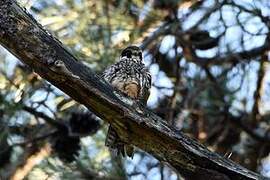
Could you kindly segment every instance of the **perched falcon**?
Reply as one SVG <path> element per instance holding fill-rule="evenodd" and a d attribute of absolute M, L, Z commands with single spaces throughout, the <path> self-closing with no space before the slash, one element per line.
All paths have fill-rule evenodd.
<path fill-rule="evenodd" d="M 120 57 L 118 61 L 105 70 L 102 76 L 104 80 L 111 84 L 115 88 L 116 88 L 128 96 L 143 103 L 145 105 L 150 94 L 151 82 L 151 75 L 148 70 L 145 66 L 143 62 L 142 50 L 136 46 L 129 46 L 123 50 Z M 127 155 L 132 158 L 133 154 L 133 147 L 124 143 L 120 141 L 116 132 L 111 126 L 109 126 L 108 133 L 106 139 L 105 145 L 118 154 L 122 154 L 123 156 Z"/>

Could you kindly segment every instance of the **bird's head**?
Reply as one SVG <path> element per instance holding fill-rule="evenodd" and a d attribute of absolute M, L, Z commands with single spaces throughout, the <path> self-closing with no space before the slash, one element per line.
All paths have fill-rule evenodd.
<path fill-rule="evenodd" d="M 133 45 L 131 46 L 129 46 L 122 51 L 121 54 L 121 58 L 124 57 L 128 58 L 135 61 L 142 62 L 143 60 L 142 50 L 138 47 Z"/>

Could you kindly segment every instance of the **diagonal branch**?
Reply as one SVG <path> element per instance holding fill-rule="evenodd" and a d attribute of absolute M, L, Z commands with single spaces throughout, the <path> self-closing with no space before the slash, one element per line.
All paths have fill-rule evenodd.
<path fill-rule="evenodd" d="M 268 50 L 270 46 L 269 42 L 269 38 L 266 38 L 264 44 L 258 47 L 254 47 L 253 49 L 236 52 L 228 53 L 221 55 L 216 55 L 218 56 L 207 58 L 209 57 L 202 57 L 198 56 L 195 52 L 192 52 L 189 59 L 188 60 L 202 67 L 209 67 L 213 65 L 238 64 L 239 62 L 249 61 L 256 58 L 261 56 L 264 52 Z M 178 31 L 177 32 L 173 32 L 170 34 L 174 34 L 178 39 L 178 40 L 186 45 L 191 45 L 191 43 L 184 40 L 183 38 L 186 32 Z M 196 51 L 193 48 L 192 51 Z"/>
<path fill-rule="evenodd" d="M 82 104 L 83 104 L 103 119 L 111 124 L 118 133 L 123 142 L 132 144 L 150 153 L 160 160 L 168 163 L 181 173 L 181 174 L 189 179 L 205 179 L 206 177 L 212 179 L 262 179 L 264 178 L 210 151 L 206 148 L 195 141 L 169 127 L 163 120 L 151 112 L 137 105 L 131 100 L 114 91 L 110 86 L 99 78 L 88 68 L 81 63 L 62 46 L 60 42 L 50 35 L 28 14 L 12 0 L 2 0 L 0 3 L 0 43 L 23 62 L 29 66 L 42 77 Z"/>
<path fill-rule="evenodd" d="M 22 109 L 27 112 L 33 115 L 43 119 L 44 120 L 49 124 L 58 128 L 67 128 L 65 124 L 63 122 L 59 121 L 57 121 L 43 113 L 38 111 L 31 107 L 24 105 L 23 105 Z"/>

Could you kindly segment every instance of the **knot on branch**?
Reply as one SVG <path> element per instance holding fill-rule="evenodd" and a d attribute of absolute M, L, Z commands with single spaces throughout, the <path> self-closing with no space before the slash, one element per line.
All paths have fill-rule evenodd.
<path fill-rule="evenodd" d="M 66 66 L 64 62 L 60 60 L 55 60 L 57 61 L 54 61 L 51 67 L 50 68 L 50 69 L 58 74 L 66 76 L 71 77 L 78 79 L 80 79 L 80 77 L 76 75 L 73 74 Z"/>

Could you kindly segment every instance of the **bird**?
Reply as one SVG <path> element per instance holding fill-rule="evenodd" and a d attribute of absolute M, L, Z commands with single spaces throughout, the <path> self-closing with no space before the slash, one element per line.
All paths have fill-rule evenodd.
<path fill-rule="evenodd" d="M 134 45 L 130 45 L 123 50 L 118 61 L 107 68 L 102 74 L 102 78 L 112 86 L 117 89 L 125 95 L 136 101 L 138 101 L 145 106 L 147 102 L 148 98 L 150 94 L 151 82 L 151 75 L 149 71 L 146 67 L 144 63 L 142 51 L 139 47 Z M 128 156 L 132 158 L 134 153 L 134 147 L 126 144 L 121 141 L 117 133 L 110 124 L 109 126 L 107 136 L 105 141 L 105 145 L 115 154 L 119 155 L 120 153 L 124 157 Z"/>

